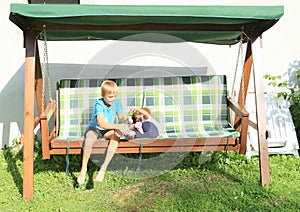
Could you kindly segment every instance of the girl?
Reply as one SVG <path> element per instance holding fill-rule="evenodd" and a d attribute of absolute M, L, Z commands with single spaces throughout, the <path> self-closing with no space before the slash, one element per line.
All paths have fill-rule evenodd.
<path fill-rule="evenodd" d="M 135 107 L 130 109 L 129 113 L 133 113 L 133 123 L 129 127 L 131 131 L 130 132 L 128 137 L 133 138 L 155 138 L 159 135 L 158 126 L 156 121 L 151 114 L 151 112 L 149 108 L 145 107 L 141 108 Z"/>

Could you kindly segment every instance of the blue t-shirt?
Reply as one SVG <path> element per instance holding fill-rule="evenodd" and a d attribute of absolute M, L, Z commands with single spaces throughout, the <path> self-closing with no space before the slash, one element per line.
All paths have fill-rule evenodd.
<path fill-rule="evenodd" d="M 103 99 L 104 98 L 101 98 L 97 100 L 95 104 L 93 114 L 90 121 L 88 125 L 88 127 L 95 127 L 99 129 L 101 129 L 103 128 L 100 128 L 97 119 L 97 115 L 101 115 L 100 114 L 104 115 L 104 118 L 107 123 L 109 123 L 113 124 L 115 115 L 117 115 L 123 112 L 124 108 L 123 107 L 118 99 L 115 100 L 113 104 L 109 109 Z"/>

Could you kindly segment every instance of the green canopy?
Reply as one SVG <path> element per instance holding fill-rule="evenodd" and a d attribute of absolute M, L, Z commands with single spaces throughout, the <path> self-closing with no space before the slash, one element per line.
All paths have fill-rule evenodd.
<path fill-rule="evenodd" d="M 11 10 L 9 19 L 24 31 L 33 27 L 35 28 L 38 34 L 42 32 L 44 24 L 46 27 L 48 40 L 118 40 L 131 35 L 143 33 L 161 33 L 173 36 L 179 39 L 171 40 L 153 40 L 156 42 L 174 42 L 185 41 L 218 44 L 233 44 L 237 43 L 242 31 L 248 36 L 258 36 L 271 27 L 280 19 L 284 12 L 283 6 L 185 6 L 179 5 L 175 6 L 163 5 L 93 5 L 39 4 L 11 4 Z M 43 36 L 41 33 L 41 40 Z"/>

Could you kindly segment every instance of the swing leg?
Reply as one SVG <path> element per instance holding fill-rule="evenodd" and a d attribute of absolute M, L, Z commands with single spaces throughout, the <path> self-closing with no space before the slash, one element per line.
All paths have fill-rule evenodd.
<path fill-rule="evenodd" d="M 24 172 L 23 181 L 23 195 L 26 200 L 29 200 L 33 198 L 33 167 L 34 135 L 34 90 L 35 68 L 35 30 L 25 31 L 26 58 L 25 59 L 25 78 L 24 83 L 25 81 L 24 92 L 24 142 L 23 165 L 23 174 Z"/>
<path fill-rule="evenodd" d="M 269 185 L 270 181 L 269 158 L 268 160 L 268 147 L 266 135 L 267 130 L 266 129 L 266 120 L 265 107 L 264 109 L 265 103 L 264 94 L 263 79 L 261 74 L 259 73 L 263 73 L 261 69 L 261 67 L 258 60 L 255 60 L 255 58 L 253 55 L 253 59 L 254 63 L 253 64 L 255 69 L 253 69 L 254 82 L 255 92 L 256 110 L 257 126 L 258 135 L 259 151 L 260 166 L 261 184 L 262 186 L 266 186 Z M 254 55 L 259 55 L 259 42 L 255 42 L 253 46 Z"/>

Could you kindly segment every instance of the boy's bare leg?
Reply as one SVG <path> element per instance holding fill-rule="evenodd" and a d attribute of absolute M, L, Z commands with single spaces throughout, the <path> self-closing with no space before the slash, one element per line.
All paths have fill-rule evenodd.
<path fill-rule="evenodd" d="M 104 137 L 108 139 L 110 139 L 109 144 L 107 148 L 106 155 L 103 163 L 95 179 L 95 181 L 102 182 L 104 178 L 105 172 L 117 149 L 120 138 L 117 136 L 116 136 L 114 131 L 108 131 L 110 132 L 106 133 Z"/>
<path fill-rule="evenodd" d="M 97 134 L 93 131 L 88 131 L 86 135 L 85 142 L 83 149 L 82 163 L 81 170 L 77 179 L 78 184 L 83 185 L 85 181 L 85 178 L 87 170 L 87 166 L 92 150 L 92 146 L 95 141 L 97 138 Z"/>

